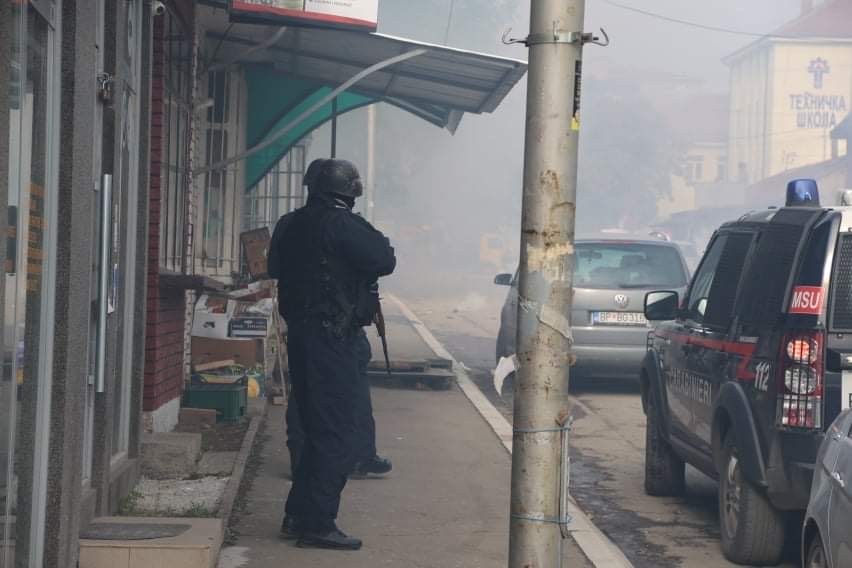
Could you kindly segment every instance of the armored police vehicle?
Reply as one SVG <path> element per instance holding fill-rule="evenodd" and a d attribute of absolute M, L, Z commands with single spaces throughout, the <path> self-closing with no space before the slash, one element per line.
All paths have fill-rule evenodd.
<path fill-rule="evenodd" d="M 843 409 L 852 405 L 852 207 L 821 207 L 815 181 L 798 179 L 787 186 L 787 206 L 746 215 L 717 229 L 683 298 L 672 290 L 647 293 L 644 312 L 649 320 L 660 322 L 648 336 L 648 348 L 641 372 L 642 405 L 647 415 L 645 489 L 650 495 L 677 495 L 684 491 L 684 463 L 688 463 L 720 481 L 719 504 L 722 548 L 727 559 L 741 564 L 772 565 L 781 561 L 787 518 L 807 507 L 816 456 L 826 428 Z"/>

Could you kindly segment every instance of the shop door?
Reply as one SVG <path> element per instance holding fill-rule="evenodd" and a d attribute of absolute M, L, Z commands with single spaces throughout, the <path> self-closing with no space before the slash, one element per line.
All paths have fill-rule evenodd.
<path fill-rule="evenodd" d="M 139 209 L 139 106 L 141 43 L 142 0 L 129 0 L 123 4 L 126 10 L 123 20 L 125 38 L 117 48 L 119 56 L 117 74 L 121 106 L 117 171 L 114 199 L 111 262 L 111 293 L 109 309 L 118 316 L 119 342 L 117 349 L 116 375 L 111 385 L 114 409 L 112 440 L 112 455 L 114 460 L 126 455 L 129 441 L 131 388 L 134 370 L 133 361 L 135 342 L 134 334 L 136 305 L 135 272 L 145 268 L 135 266 L 138 257 L 137 236 Z"/>
<path fill-rule="evenodd" d="M 95 399 L 96 390 L 101 390 L 106 352 L 106 330 L 101 328 L 100 289 L 102 269 L 101 248 L 104 237 L 101 233 L 105 195 L 111 190 L 111 176 L 104 176 L 102 159 L 103 145 L 103 117 L 106 101 L 104 95 L 111 85 L 104 69 L 105 4 L 105 0 L 96 0 L 96 55 L 93 61 L 91 80 L 96 81 L 102 90 L 93 102 L 95 106 L 92 143 L 93 155 L 93 169 L 92 173 L 94 189 L 92 196 L 91 210 L 98 213 L 93 215 L 92 228 L 92 270 L 90 279 L 91 317 L 89 324 L 88 377 L 86 386 L 85 401 L 83 448 L 83 464 L 82 475 L 84 487 L 90 487 L 93 467 Z"/>
<path fill-rule="evenodd" d="M 0 0 L 0 84 L 5 91 L 0 98 L 0 200 L 7 208 L 0 216 L 4 247 L 0 247 L 3 275 L 0 296 L 2 323 L 2 372 L 0 376 L 0 568 L 42 566 L 47 486 L 54 309 L 56 200 L 58 183 L 58 54 L 59 0 L 34 0 L 24 3 L 14 0 Z"/>

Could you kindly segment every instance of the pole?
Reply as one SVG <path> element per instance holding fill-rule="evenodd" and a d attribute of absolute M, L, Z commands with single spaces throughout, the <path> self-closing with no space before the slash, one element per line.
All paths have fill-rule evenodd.
<path fill-rule="evenodd" d="M 583 40 L 584 0 L 533 0 L 531 10 L 529 63 L 518 313 L 518 366 L 514 392 L 514 419 L 509 568 L 549 568 L 562 566 L 562 538 L 567 526 L 568 471 L 566 418 L 569 369 L 571 358 L 570 304 L 572 294 L 579 113 L 580 64 Z"/>
<path fill-rule="evenodd" d="M 333 160 L 336 158 L 337 142 L 337 137 L 338 99 L 335 97 L 332 101 L 332 112 L 331 135 L 331 143 L 330 156 Z"/>
<path fill-rule="evenodd" d="M 366 210 L 365 212 L 366 218 L 370 223 L 374 222 L 375 175 L 375 141 L 376 119 L 376 108 L 374 103 L 367 107 L 367 155 L 366 178 L 365 194 Z"/>

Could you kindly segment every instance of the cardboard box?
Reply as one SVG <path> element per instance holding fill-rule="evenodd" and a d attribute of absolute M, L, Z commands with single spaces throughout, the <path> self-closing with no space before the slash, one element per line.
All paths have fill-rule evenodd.
<path fill-rule="evenodd" d="M 255 279 L 265 278 L 268 276 L 267 261 L 268 251 L 271 239 L 268 228 L 264 227 L 259 229 L 241 233 L 240 237 L 245 253 L 246 262 L 250 276 Z"/>
<path fill-rule="evenodd" d="M 193 365 L 208 363 L 228 359 L 232 359 L 238 364 L 249 368 L 264 364 L 264 339 L 242 339 L 238 338 L 228 339 L 223 339 L 199 337 L 193 337 L 191 343 L 191 361 Z"/>
<path fill-rule="evenodd" d="M 193 322 L 191 335 L 194 337 L 215 338 L 224 339 L 228 337 L 230 317 L 228 314 L 213 314 L 202 312 L 195 312 Z"/>
<path fill-rule="evenodd" d="M 196 303 L 193 315 L 192 336 L 223 339 L 227 338 L 229 333 L 229 323 L 234 312 L 235 306 L 231 300 L 225 296 L 201 295 Z"/>

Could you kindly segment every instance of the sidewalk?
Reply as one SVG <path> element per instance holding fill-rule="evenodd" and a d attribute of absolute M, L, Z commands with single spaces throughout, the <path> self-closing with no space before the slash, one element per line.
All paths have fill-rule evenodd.
<path fill-rule="evenodd" d="M 219 568 L 329 568 L 342 566 L 372 568 L 376 566 L 466 568 L 505 566 L 507 560 L 510 458 L 500 442 L 458 390 L 434 392 L 374 389 L 375 413 L 379 429 L 379 450 L 394 460 L 395 470 L 385 479 L 355 480 L 348 482 L 343 499 L 339 524 L 345 531 L 364 539 L 364 548 L 356 553 L 300 549 L 278 538 L 284 500 L 290 485 L 288 457 L 284 444 L 283 407 L 270 407 L 261 454 L 262 460 L 259 473 L 247 495 L 246 510 L 236 528 L 240 535 L 234 549 L 224 551 Z M 569 566 L 590 566 L 574 543 L 566 540 L 566 558 L 571 558 Z"/>
<path fill-rule="evenodd" d="M 404 568 L 489 568 L 507 565 L 511 457 L 495 433 L 458 388 L 442 391 L 373 388 L 374 415 L 377 423 L 379 452 L 393 460 L 395 470 L 385 479 L 351 480 L 345 488 L 338 525 L 346 532 L 364 540 L 363 550 L 352 552 L 301 549 L 277 536 L 290 484 L 283 407 L 270 406 L 260 447 L 259 471 L 245 497 L 245 511 L 233 527 L 239 536 L 234 546 L 223 551 L 218 568 L 352 568 L 384 566 Z M 437 357 L 433 349 L 428 346 L 393 302 L 387 302 L 386 309 L 391 360 L 412 360 Z M 571 538 L 564 541 L 566 567 L 592 567 Z M 374 360 L 383 357 L 374 338 Z"/>

